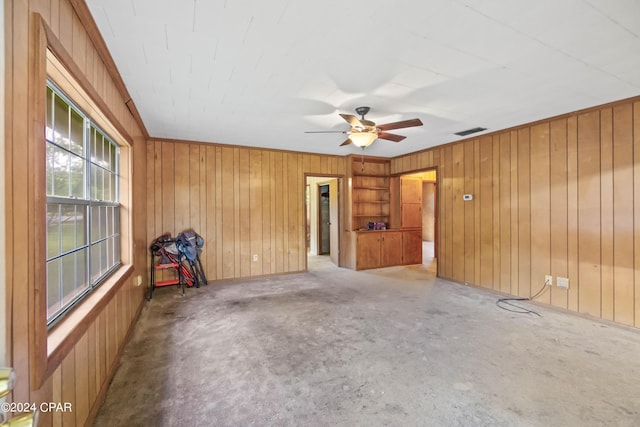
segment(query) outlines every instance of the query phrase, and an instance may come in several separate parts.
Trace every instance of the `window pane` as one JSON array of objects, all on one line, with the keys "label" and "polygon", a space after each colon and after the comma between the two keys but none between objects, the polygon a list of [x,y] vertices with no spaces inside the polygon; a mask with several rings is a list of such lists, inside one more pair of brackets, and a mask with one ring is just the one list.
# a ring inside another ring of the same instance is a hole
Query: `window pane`
[{"label": "window pane", "polygon": [[85,185],[86,185],[84,176],[85,174],[85,160],[78,156],[70,155],[70,164],[71,172],[70,176],[71,182],[71,195],[75,197],[85,199]]},{"label": "window pane", "polygon": [[97,141],[96,142],[97,136],[97,131],[95,127],[91,125],[90,129],[91,141],[91,156],[90,160],[93,162],[97,161],[96,160],[95,155],[96,151],[96,147]]},{"label": "window pane", "polygon": [[76,293],[76,253],[71,253],[60,258],[62,265],[62,278],[63,304],[67,304],[75,297]]},{"label": "window pane", "polygon": [[60,258],[47,263],[47,317],[49,317],[59,309],[61,305],[60,282]]},{"label": "window pane", "polygon": [[67,103],[61,98],[55,95],[54,106],[54,142],[63,147],[69,148],[69,108]]},{"label": "window pane", "polygon": [[53,168],[54,191],[52,195],[66,197],[70,196],[69,177],[70,162],[69,153],[57,147],[55,147],[53,151],[53,158],[51,164]]},{"label": "window pane", "polygon": [[47,143],[46,146],[46,192],[47,196],[54,195],[54,166],[53,168],[54,162],[54,152],[56,148],[53,144]]},{"label": "window pane", "polygon": [[108,240],[107,240],[100,242],[101,250],[101,274],[105,273],[108,267]]},{"label": "window pane", "polygon": [[91,200],[104,200],[103,185],[103,170],[93,164],[91,168],[92,170],[92,176],[91,185],[92,191]]},{"label": "window pane", "polygon": [[104,200],[108,201],[112,201],[113,199],[111,189],[111,173],[105,170],[104,172],[103,170],[104,180]]},{"label": "window pane", "polygon": [[87,227],[87,222],[86,213],[89,206],[83,205],[77,205],[76,218],[77,216],[76,227],[76,235],[77,247],[79,247],[87,245],[86,231]]},{"label": "window pane", "polygon": [[78,292],[83,292],[90,287],[89,286],[87,271],[87,255],[88,251],[85,249],[77,252],[76,255],[76,260],[77,276],[76,280]]},{"label": "window pane", "polygon": [[117,205],[114,209],[114,215],[115,233],[120,234],[120,207],[118,206]]},{"label": "window pane", "polygon": [[71,109],[71,134],[70,149],[75,153],[82,155],[84,152],[84,121],[81,115],[75,110]]},{"label": "window pane", "polygon": [[104,137],[100,132],[97,140],[98,142],[96,157],[97,157],[97,162],[100,166],[104,167],[106,166],[105,157],[105,145],[108,144]]},{"label": "window pane", "polygon": [[113,240],[114,239],[110,238],[106,240],[106,248],[107,248],[106,252],[105,269],[110,269],[113,265],[113,261],[114,255],[113,251],[114,249],[113,244]]},{"label": "window pane", "polygon": [[112,172],[116,172],[116,156],[117,148],[114,144],[110,144],[110,169]]},{"label": "window pane", "polygon": [[120,263],[121,261],[120,242],[120,234],[116,235],[114,239],[115,251],[115,258],[114,260],[116,264]]},{"label": "window pane", "polygon": [[47,260],[60,254],[60,214],[59,209],[60,205],[56,204],[47,205]]},{"label": "window pane", "polygon": [[90,252],[91,260],[91,283],[94,284],[101,275],[100,270],[100,261],[101,257],[100,250],[100,244],[96,244],[91,246],[91,254]]},{"label": "window pane", "polygon": [[46,139],[50,141],[54,141],[53,132],[53,93],[51,89],[47,87],[46,98]]},{"label": "window pane", "polygon": [[100,237],[103,238],[107,236],[107,220],[108,216],[107,211],[108,207],[101,206],[100,211]]},{"label": "window pane", "polygon": [[77,248],[76,239],[76,223],[78,219],[76,215],[76,205],[65,205],[61,205],[61,246],[62,254]]},{"label": "window pane", "polygon": [[[93,243],[101,238],[100,233],[99,223],[100,219],[100,206],[91,206],[91,242]],[[92,272],[94,271],[92,268]]]},{"label": "window pane", "polygon": [[118,201],[117,182],[117,176],[115,173],[110,174],[112,193],[112,197],[111,201],[117,202]]}]

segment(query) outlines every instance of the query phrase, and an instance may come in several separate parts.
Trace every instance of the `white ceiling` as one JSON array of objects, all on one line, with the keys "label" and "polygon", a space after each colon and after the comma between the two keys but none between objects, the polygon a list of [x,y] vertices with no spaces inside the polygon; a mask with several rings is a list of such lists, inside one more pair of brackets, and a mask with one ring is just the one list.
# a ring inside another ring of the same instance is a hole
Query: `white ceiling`
[{"label": "white ceiling", "polygon": [[363,104],[372,108],[366,118],[379,124],[419,117],[425,126],[394,131],[408,137],[401,143],[379,140],[365,151],[370,155],[390,157],[461,139],[452,133],[479,126],[488,128],[489,132],[640,94],[640,0],[629,0],[293,0],[86,0],[132,97],[151,136],[342,155],[361,152],[356,146],[338,147],[346,136],[339,134],[307,134],[303,131],[350,129],[337,113],[355,114],[354,108]]}]

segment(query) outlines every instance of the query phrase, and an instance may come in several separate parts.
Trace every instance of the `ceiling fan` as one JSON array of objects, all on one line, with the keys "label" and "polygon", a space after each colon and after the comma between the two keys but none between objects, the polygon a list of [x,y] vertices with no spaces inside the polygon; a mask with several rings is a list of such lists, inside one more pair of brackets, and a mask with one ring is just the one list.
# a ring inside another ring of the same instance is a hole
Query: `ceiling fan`
[{"label": "ceiling fan", "polygon": [[339,114],[342,118],[350,124],[351,128],[349,131],[308,131],[304,133],[338,133],[347,134],[348,138],[340,145],[343,146],[353,143],[355,145],[364,149],[370,145],[377,139],[383,139],[395,142],[399,142],[405,139],[405,136],[386,132],[391,130],[419,126],[423,125],[420,119],[414,119],[378,125],[371,121],[365,119],[365,115],[369,112],[370,108],[364,106],[355,108],[356,113],[362,116],[359,120],[355,115],[345,114]]}]

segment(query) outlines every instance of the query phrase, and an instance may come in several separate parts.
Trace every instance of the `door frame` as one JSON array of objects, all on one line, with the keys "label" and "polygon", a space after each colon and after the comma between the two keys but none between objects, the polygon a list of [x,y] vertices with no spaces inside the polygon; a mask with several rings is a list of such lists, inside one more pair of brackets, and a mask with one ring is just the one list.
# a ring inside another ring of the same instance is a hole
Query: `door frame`
[{"label": "door frame", "polygon": [[440,194],[439,187],[440,179],[440,174],[438,166],[428,167],[419,169],[406,171],[392,175],[401,178],[406,175],[410,175],[415,174],[432,171],[435,171],[436,175],[436,179],[434,183],[434,193],[435,191],[434,200],[434,257],[436,260],[436,276],[439,277],[440,263],[438,258],[440,238],[439,225],[439,220],[440,214],[439,210],[440,206]]},{"label": "door frame", "polygon": [[[308,178],[331,179],[337,179],[337,191],[338,189],[337,202],[338,220],[336,225],[338,238],[337,246],[339,252],[337,258],[338,262],[337,266],[341,267],[346,265],[346,258],[347,254],[345,250],[344,245],[347,239],[343,235],[342,224],[344,224],[345,206],[345,174],[328,174],[305,172],[303,175],[303,184],[302,188],[306,189],[307,182]],[[303,201],[305,207],[302,211],[304,226],[305,231],[309,226],[306,212],[308,207],[306,201],[306,190],[304,190],[302,195]],[[308,247],[305,247],[304,267],[304,271],[308,271]]]}]

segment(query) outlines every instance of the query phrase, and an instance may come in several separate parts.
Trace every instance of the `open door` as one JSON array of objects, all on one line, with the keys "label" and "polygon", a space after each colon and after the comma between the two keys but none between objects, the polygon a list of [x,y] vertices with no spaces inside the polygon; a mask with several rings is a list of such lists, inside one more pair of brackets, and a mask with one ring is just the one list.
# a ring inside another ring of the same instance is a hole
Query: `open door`
[{"label": "open door", "polygon": [[325,255],[331,252],[331,238],[330,227],[331,223],[330,218],[330,186],[327,184],[318,185],[318,252],[317,250],[318,255]]},{"label": "open door", "polygon": [[339,188],[337,179],[332,179],[329,183],[329,211],[330,233],[330,259],[335,265],[339,265],[339,238],[338,201],[338,190]]}]

